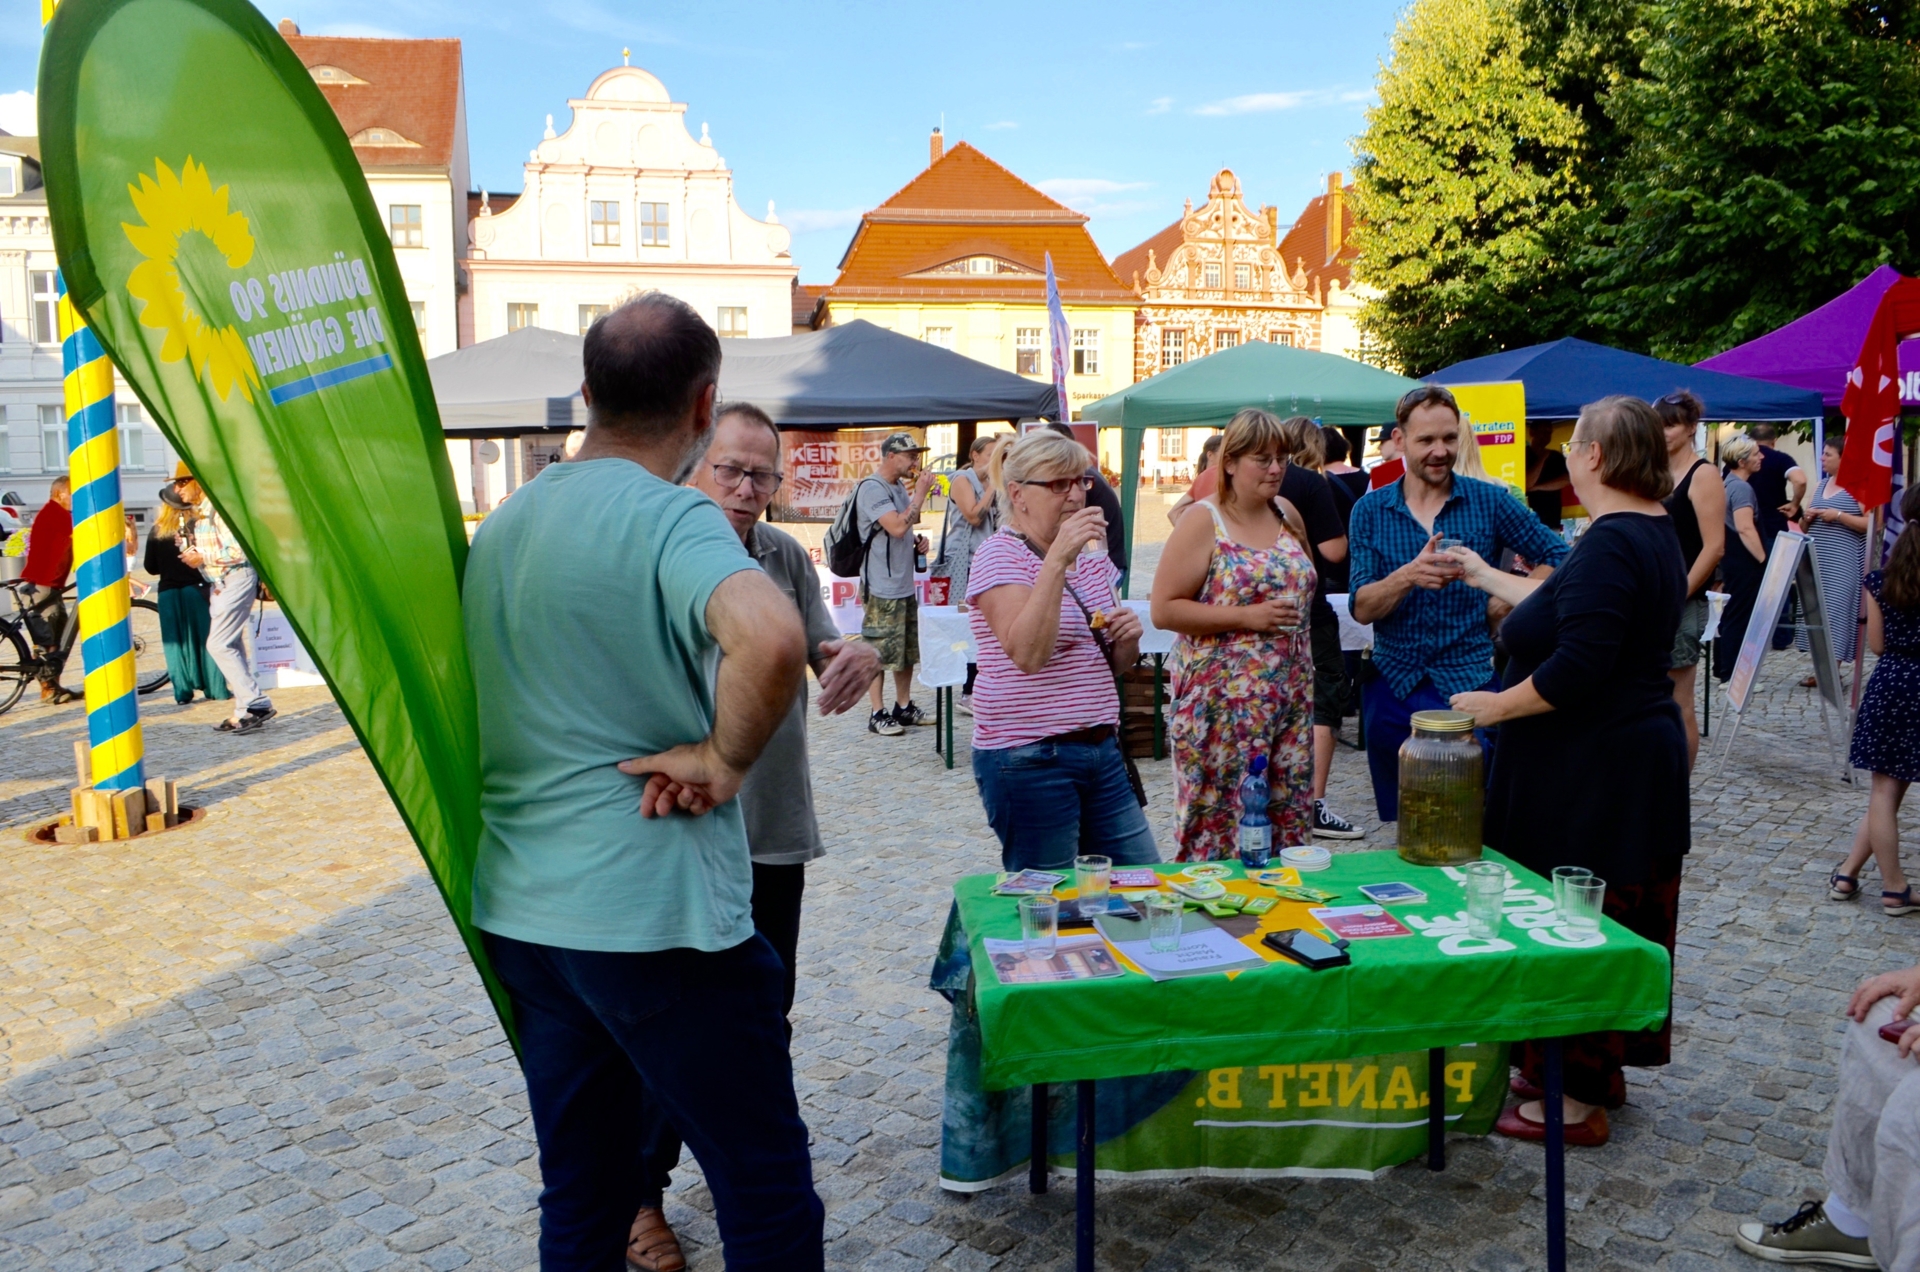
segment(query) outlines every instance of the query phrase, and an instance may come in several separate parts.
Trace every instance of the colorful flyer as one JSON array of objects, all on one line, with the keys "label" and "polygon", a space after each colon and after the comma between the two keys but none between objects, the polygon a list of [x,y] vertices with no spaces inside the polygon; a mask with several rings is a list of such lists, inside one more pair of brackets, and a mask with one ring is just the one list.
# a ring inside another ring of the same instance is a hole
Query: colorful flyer
[{"label": "colorful flyer", "polygon": [[1399,920],[1377,905],[1326,907],[1311,908],[1308,913],[1337,937],[1352,939],[1366,939],[1405,936],[1412,934]]}]

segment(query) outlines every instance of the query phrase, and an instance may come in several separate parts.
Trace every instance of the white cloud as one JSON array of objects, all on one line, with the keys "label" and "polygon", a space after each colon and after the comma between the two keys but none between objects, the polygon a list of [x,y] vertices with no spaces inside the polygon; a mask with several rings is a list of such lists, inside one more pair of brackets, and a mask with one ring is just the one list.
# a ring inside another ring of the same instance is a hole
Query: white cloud
[{"label": "white cloud", "polygon": [[986,129],[991,131],[1014,130],[1019,128],[1020,124],[1016,121],[1004,120],[985,125]]},{"label": "white cloud", "polygon": [[1174,100],[1171,96],[1153,98],[1145,114],[1163,114],[1171,110]]},{"label": "white cloud", "polygon": [[1309,89],[1246,94],[1211,102],[1195,108],[1191,113],[1202,116],[1227,116],[1284,111],[1302,107],[1371,102],[1375,96],[1371,90],[1363,91],[1327,89]]},{"label": "white cloud", "polygon": [[849,208],[839,210],[813,209],[781,210],[779,214],[781,221],[796,234],[822,230],[847,228],[858,224],[864,212],[864,208]]},{"label": "white cloud", "polygon": [[36,93],[31,90],[22,90],[0,95],[0,129],[15,136],[32,136],[37,134]]},{"label": "white cloud", "polygon": [[1049,196],[1075,207],[1104,195],[1146,188],[1147,182],[1119,182],[1103,179],[1079,178],[1053,178],[1037,182],[1036,187]]}]

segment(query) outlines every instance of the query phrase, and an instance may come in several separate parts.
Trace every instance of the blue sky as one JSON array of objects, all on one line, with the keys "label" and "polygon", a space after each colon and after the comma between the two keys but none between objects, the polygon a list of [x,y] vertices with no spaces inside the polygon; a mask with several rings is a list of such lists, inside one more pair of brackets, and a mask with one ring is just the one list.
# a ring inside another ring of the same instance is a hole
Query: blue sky
[{"label": "blue sky", "polygon": [[[1278,204],[1284,224],[1324,183],[1329,170],[1346,169],[1401,0],[1220,2],[1197,6],[1124,2],[919,4],[848,2],[623,5],[582,0],[256,0],[271,20],[292,16],[308,34],[462,38],[474,180],[493,190],[518,191],[526,154],[539,139],[548,112],[564,130],[568,102],[627,48],[684,103],[695,132],[703,121],[734,173],[739,204],[757,217],[771,198],[790,227],[803,282],[830,282],[861,211],[883,200],[925,167],[928,131],[944,117],[948,141],[968,140],[1024,178],[1091,215],[1090,230],[1110,258],[1176,219],[1186,198],[1202,201],[1215,170],[1234,168],[1252,205]],[[0,126],[15,132],[35,76],[39,22],[35,0],[0,0]]]}]

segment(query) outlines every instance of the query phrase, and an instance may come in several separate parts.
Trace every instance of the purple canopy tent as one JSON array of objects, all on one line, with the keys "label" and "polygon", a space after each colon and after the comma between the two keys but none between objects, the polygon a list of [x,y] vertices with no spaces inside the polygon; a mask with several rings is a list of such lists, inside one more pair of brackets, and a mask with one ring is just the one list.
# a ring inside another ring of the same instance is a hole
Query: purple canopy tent
[{"label": "purple canopy tent", "polygon": [[[1848,373],[1857,364],[1863,342],[1883,294],[1902,276],[1891,266],[1881,266],[1845,293],[1775,331],[1695,364],[1700,368],[1766,380],[1819,392],[1827,408],[1838,408]],[[1920,406],[1920,341],[1903,342],[1899,349],[1900,397],[1903,405]]]}]

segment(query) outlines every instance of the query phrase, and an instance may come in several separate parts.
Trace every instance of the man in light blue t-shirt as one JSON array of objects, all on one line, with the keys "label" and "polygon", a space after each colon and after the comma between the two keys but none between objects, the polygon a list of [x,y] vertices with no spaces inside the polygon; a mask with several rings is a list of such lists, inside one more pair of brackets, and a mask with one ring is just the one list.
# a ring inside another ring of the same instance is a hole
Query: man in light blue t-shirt
[{"label": "man in light blue t-shirt", "polygon": [[653,292],[596,321],[583,347],[589,428],[574,460],[550,466],[482,523],[467,564],[462,605],[480,715],[483,827],[475,870],[472,916],[513,1005],[543,1171],[540,1253],[543,1270],[618,1267],[645,1182],[640,1153],[645,1103],[663,1108],[705,1170],[729,1269],[820,1269],[823,1221],[788,1059],[782,964],[750,918],[751,866],[736,792],[796,695],[808,652],[795,606],[763,573],[709,498],[676,484],[708,436],[721,350],[713,331],[684,302]]}]

